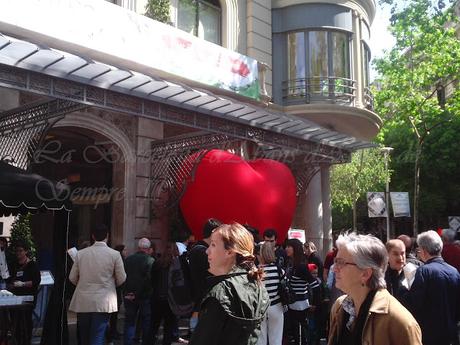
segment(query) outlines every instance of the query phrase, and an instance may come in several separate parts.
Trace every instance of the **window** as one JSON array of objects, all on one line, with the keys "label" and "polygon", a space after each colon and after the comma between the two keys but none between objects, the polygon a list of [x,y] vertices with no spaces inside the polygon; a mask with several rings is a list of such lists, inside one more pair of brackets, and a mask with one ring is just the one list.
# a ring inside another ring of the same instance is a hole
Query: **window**
[{"label": "window", "polygon": [[362,51],[363,55],[362,60],[363,65],[364,83],[364,87],[369,87],[370,83],[370,67],[371,53],[370,49],[367,44],[363,41],[362,46]]},{"label": "window", "polygon": [[340,93],[352,93],[351,83],[350,78],[351,74],[350,39],[350,34],[346,32],[321,30],[313,30],[309,31],[293,32],[287,34],[288,50],[288,97],[297,96],[304,96],[307,92],[310,96],[316,94],[326,95]]},{"label": "window", "polygon": [[211,0],[207,1],[197,0],[178,0],[177,19],[176,27],[180,29],[192,34],[203,39],[217,44],[221,44],[221,8],[218,0]]}]

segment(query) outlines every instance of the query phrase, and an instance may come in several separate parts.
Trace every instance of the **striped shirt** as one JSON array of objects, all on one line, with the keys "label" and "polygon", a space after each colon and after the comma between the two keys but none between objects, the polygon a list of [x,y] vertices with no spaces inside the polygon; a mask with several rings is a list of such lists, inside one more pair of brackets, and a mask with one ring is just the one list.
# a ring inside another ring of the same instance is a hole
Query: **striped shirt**
[{"label": "striped shirt", "polygon": [[278,290],[280,279],[277,267],[275,263],[270,264],[262,266],[265,274],[263,282],[267,291],[271,302],[271,306],[275,305],[281,302]]},{"label": "striped shirt", "polygon": [[313,278],[306,267],[300,266],[294,269],[289,279],[291,288],[297,296],[299,300],[307,300],[309,296],[308,295],[310,291],[316,288],[319,288],[319,284],[317,280]]}]

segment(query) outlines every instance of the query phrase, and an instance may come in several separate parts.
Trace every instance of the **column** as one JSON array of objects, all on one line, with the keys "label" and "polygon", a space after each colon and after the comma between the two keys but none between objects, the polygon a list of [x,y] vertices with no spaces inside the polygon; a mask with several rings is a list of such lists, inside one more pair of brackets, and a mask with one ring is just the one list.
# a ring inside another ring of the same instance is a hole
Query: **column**
[{"label": "column", "polygon": [[353,73],[352,78],[356,81],[355,88],[355,107],[363,107],[363,95],[364,91],[363,84],[363,76],[362,78],[363,70],[362,58],[361,35],[361,21],[360,16],[357,11],[353,11],[353,33],[354,33],[352,42],[353,62]]},{"label": "column", "polygon": [[322,216],[323,226],[323,245],[322,252],[318,251],[324,259],[326,253],[332,248],[332,225],[331,202],[330,177],[330,165],[322,165],[321,168],[321,185],[323,217]]}]

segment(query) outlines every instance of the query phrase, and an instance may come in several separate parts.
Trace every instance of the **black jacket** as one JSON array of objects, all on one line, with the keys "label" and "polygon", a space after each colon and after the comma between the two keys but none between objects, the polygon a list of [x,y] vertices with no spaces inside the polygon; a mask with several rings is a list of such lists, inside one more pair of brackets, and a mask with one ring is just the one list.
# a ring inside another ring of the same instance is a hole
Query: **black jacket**
[{"label": "black jacket", "polygon": [[198,241],[189,252],[188,255],[190,274],[192,285],[192,294],[195,305],[194,311],[198,311],[200,306],[201,301],[208,289],[207,282],[207,278],[212,275],[208,272],[209,267],[208,258],[206,252],[208,245],[205,241]]},{"label": "black jacket", "polygon": [[211,289],[204,297],[201,305],[198,324],[191,338],[190,345],[252,345],[257,343],[261,323],[270,304],[269,296],[263,284],[249,280],[245,270],[237,268],[228,275],[218,276],[209,278]]}]

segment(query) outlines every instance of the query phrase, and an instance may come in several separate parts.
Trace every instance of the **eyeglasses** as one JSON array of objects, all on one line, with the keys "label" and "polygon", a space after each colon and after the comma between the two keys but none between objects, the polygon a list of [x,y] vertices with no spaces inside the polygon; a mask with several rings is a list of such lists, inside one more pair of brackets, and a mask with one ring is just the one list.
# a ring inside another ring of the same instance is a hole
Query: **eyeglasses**
[{"label": "eyeglasses", "polygon": [[344,259],[340,258],[334,258],[334,263],[337,268],[341,269],[347,265],[357,266],[357,264],[355,263],[350,262],[346,262]]}]

